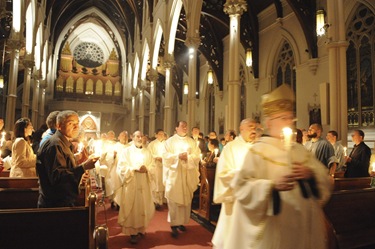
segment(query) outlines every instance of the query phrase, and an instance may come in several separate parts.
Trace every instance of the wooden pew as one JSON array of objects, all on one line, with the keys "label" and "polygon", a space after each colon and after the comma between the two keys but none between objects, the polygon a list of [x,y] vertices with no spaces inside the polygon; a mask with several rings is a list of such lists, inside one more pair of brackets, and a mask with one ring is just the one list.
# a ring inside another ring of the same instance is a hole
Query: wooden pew
[{"label": "wooden pew", "polygon": [[9,177],[10,173],[10,170],[2,170],[4,171],[0,172],[0,177]]},{"label": "wooden pew", "polygon": [[199,203],[199,207],[198,211],[199,215],[208,221],[214,220],[217,221],[218,215],[220,211],[220,204],[213,203],[213,195],[214,185],[215,179],[216,167],[206,167],[205,165],[201,165],[200,170],[201,175],[200,176],[200,186]]},{"label": "wooden pew", "polygon": [[368,188],[370,187],[371,177],[359,177],[357,178],[335,178],[334,181],[334,191],[345,190],[361,189]]},{"label": "wooden pew", "polygon": [[[96,217],[95,206],[97,197],[93,192],[89,197],[89,207],[84,207],[62,208],[18,209],[0,210],[0,234],[1,248],[31,248],[48,249],[52,248],[57,249],[82,249],[107,248],[107,243],[108,233],[103,237],[103,231],[107,232],[107,228],[101,229],[96,226]],[[93,234],[98,230],[102,234]],[[95,244],[100,245],[96,248]]]},{"label": "wooden pew", "polygon": [[332,249],[375,248],[375,188],[368,188],[364,189],[344,190],[334,192],[331,197],[331,198],[324,208],[328,229],[328,234],[329,248]]},{"label": "wooden pew", "polygon": [[39,188],[38,177],[0,177],[0,188]]}]

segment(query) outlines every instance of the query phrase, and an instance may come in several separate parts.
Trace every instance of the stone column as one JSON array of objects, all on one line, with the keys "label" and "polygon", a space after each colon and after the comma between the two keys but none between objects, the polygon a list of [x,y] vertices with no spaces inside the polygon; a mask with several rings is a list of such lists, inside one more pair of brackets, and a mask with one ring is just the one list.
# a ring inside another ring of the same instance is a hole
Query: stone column
[{"label": "stone column", "polygon": [[196,79],[197,71],[196,73],[197,61],[197,50],[200,44],[200,38],[198,37],[188,37],[186,41],[185,40],[185,44],[189,49],[193,49],[192,53],[189,52],[189,56],[188,81],[189,88],[188,95],[188,115],[187,122],[190,128],[190,129],[195,126],[195,119],[196,111],[195,113],[196,105],[196,83],[197,85]]},{"label": "stone column", "polygon": [[45,115],[45,100],[46,84],[44,83],[45,81],[43,83],[43,85],[40,90],[40,101],[39,110],[38,125],[35,129],[40,127],[43,123],[45,123],[46,118]]},{"label": "stone column", "polygon": [[169,56],[165,56],[167,57],[164,63],[165,71],[166,69],[165,80],[165,96],[164,117],[164,130],[169,136],[173,135],[172,118],[172,104],[171,85],[171,81],[172,75],[171,70],[175,63],[170,54]]},{"label": "stone column", "polygon": [[151,69],[149,74],[150,86],[150,103],[149,122],[149,135],[151,135],[155,134],[156,122],[155,123],[156,111],[156,86],[158,78],[158,73],[156,69]]},{"label": "stone column", "polygon": [[345,147],[347,143],[348,126],[347,121],[347,81],[346,50],[349,44],[346,39],[345,31],[344,4],[342,0],[333,0],[331,1],[327,1],[327,9],[328,23],[332,25],[332,27],[328,28],[328,34],[327,34],[329,41],[327,45],[329,62],[329,89],[330,102],[329,107],[330,129],[337,131]]},{"label": "stone column", "polygon": [[34,80],[33,85],[33,94],[32,107],[31,120],[32,124],[36,126],[38,124],[39,108],[39,98],[40,90],[39,92],[40,85],[39,87],[41,79],[40,78],[39,71],[37,71],[33,76]]},{"label": "stone column", "polygon": [[132,96],[131,101],[131,130],[129,134],[133,134],[136,129],[137,129],[136,124],[136,103],[137,89],[132,88],[131,93]]},{"label": "stone column", "polygon": [[17,95],[17,87],[18,73],[19,59],[19,55],[21,44],[20,40],[9,39],[7,43],[8,46],[11,50],[10,62],[10,66],[8,86],[8,91],[6,108],[5,127],[6,130],[12,130],[15,122],[16,101]]},{"label": "stone column", "polygon": [[224,6],[224,12],[229,15],[230,19],[230,32],[229,51],[228,66],[229,64],[228,77],[228,117],[226,117],[228,126],[224,129],[232,129],[237,130],[240,122],[240,89],[239,68],[239,64],[240,60],[239,56],[240,34],[240,18],[243,12],[247,10],[247,5],[245,0],[227,0]]},{"label": "stone column", "polygon": [[24,83],[23,90],[22,103],[22,107],[21,116],[24,117],[29,117],[30,99],[30,86],[31,76],[31,72],[35,64],[36,63],[32,60],[28,59],[24,59],[23,62],[24,68],[25,66],[24,75]]},{"label": "stone column", "polygon": [[144,96],[145,86],[142,85],[139,90],[139,103],[138,114],[139,112],[138,121],[138,129],[144,133],[144,107],[145,109],[144,102]]}]

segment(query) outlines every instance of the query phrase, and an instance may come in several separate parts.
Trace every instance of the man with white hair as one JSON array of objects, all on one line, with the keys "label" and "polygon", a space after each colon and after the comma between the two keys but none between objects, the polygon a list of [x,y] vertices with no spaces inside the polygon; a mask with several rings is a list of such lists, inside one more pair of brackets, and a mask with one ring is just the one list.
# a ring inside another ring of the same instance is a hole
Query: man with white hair
[{"label": "man with white hair", "polygon": [[119,160],[117,166],[117,173],[120,177],[122,186],[118,193],[115,196],[115,200],[120,206],[118,222],[122,227],[122,232],[126,235],[130,235],[130,243],[135,244],[138,242],[138,238],[143,236],[148,225],[155,212],[155,208],[152,199],[149,170],[150,170],[152,163],[152,156],[148,149],[142,147],[142,139],[143,135],[141,131],[137,131],[133,133],[133,144],[124,150],[123,154],[119,155]]},{"label": "man with white hair", "polygon": [[229,232],[226,229],[230,227],[232,208],[233,208],[233,194],[230,185],[230,181],[232,180],[235,173],[241,164],[244,157],[256,138],[256,132],[257,124],[255,120],[248,118],[241,121],[240,126],[240,135],[236,137],[233,141],[225,146],[219,158],[216,170],[215,178],[214,195],[213,199],[215,203],[222,203],[222,205],[219,218],[212,241],[214,248],[223,248],[223,244],[227,233]]}]

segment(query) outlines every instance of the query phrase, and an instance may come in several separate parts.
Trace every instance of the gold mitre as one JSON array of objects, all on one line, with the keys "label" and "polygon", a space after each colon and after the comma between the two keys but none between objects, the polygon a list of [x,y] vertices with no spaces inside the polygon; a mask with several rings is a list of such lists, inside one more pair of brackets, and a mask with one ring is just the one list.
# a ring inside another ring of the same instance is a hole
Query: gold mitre
[{"label": "gold mitre", "polygon": [[290,86],[286,84],[283,84],[266,95],[265,93],[262,97],[261,106],[262,104],[263,113],[265,116],[269,116],[275,114],[287,111],[292,111],[294,110],[294,106],[295,98],[294,93]]}]

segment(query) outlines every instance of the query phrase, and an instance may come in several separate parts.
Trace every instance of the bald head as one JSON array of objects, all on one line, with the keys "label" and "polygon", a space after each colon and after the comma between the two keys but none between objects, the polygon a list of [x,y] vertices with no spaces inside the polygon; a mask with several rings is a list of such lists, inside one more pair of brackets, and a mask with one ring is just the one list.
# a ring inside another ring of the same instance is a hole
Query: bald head
[{"label": "bald head", "polygon": [[243,139],[247,142],[252,142],[254,141],[256,137],[256,133],[257,123],[256,121],[250,118],[248,118],[243,120],[242,120],[240,124],[240,133]]}]

